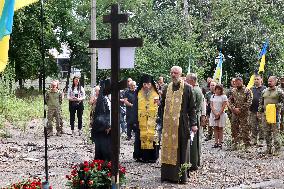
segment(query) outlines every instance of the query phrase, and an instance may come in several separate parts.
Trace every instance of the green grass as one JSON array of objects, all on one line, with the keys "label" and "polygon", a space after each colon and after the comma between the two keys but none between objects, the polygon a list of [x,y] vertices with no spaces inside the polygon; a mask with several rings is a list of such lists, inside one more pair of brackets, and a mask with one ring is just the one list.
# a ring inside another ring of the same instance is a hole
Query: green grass
[{"label": "green grass", "polygon": [[[10,95],[4,96],[0,102],[0,107],[1,111],[0,118],[0,129],[3,130],[5,126],[3,123],[8,122],[17,128],[22,129],[24,132],[28,123],[35,119],[43,119],[44,115],[43,96],[41,95],[30,95],[26,94],[24,98],[19,98],[14,95]],[[86,129],[89,128],[89,121],[90,107],[88,104],[88,99],[86,99],[84,105],[83,123]],[[63,120],[69,125],[69,103],[67,99],[63,99],[62,112]]]}]

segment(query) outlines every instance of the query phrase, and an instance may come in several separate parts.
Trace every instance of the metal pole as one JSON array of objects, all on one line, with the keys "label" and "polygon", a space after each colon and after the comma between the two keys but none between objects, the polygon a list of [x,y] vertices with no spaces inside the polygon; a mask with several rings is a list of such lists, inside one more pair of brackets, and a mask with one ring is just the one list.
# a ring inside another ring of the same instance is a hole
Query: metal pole
[{"label": "metal pole", "polygon": [[[91,0],[91,40],[96,40],[96,0]],[[91,66],[91,87],[94,87],[96,84],[96,50],[95,48],[91,48]]]},{"label": "metal pole", "polygon": [[45,54],[44,37],[44,0],[41,0],[41,46],[42,64],[42,70],[43,86],[43,90],[44,108],[44,130],[45,148],[45,173],[46,179],[42,184],[43,189],[45,189],[49,188],[48,177],[48,167],[47,150],[48,150],[47,145],[47,129],[46,112],[46,105],[45,92],[46,94],[45,85]]}]

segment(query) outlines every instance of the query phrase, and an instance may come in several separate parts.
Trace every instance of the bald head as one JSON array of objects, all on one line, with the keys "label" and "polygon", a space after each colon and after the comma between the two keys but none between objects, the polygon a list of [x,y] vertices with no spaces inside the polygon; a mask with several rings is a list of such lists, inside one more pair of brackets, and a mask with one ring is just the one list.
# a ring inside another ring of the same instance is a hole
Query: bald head
[{"label": "bald head", "polygon": [[187,83],[188,83],[193,86],[195,86],[197,82],[197,78],[196,74],[192,73],[188,73],[190,74],[187,74],[186,79]]}]

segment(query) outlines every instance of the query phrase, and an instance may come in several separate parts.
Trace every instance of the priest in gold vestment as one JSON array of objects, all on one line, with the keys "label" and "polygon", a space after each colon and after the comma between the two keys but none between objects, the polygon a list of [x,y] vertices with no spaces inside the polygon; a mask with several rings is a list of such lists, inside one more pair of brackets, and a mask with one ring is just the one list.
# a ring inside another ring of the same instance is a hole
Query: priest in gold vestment
[{"label": "priest in gold vestment", "polygon": [[172,66],[170,73],[172,81],[165,89],[162,96],[161,107],[163,111],[163,124],[162,137],[161,166],[161,181],[166,181],[183,183],[187,183],[187,170],[183,170],[184,165],[189,164],[189,152],[190,130],[192,133],[196,133],[198,129],[197,127],[196,116],[194,101],[191,87],[187,84],[181,79],[182,68],[178,66]]},{"label": "priest in gold vestment", "polygon": [[137,161],[148,162],[156,162],[159,156],[159,151],[158,134],[156,128],[156,122],[158,110],[159,95],[154,82],[153,77],[145,73],[141,78],[141,80],[136,91],[137,91],[137,113],[138,127],[136,131],[134,146],[134,151],[133,156]]}]

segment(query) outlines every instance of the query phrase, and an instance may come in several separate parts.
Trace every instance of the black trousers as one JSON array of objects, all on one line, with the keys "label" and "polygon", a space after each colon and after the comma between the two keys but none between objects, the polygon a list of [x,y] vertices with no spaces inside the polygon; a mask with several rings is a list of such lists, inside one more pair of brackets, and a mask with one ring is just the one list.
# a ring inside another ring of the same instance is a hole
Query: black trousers
[{"label": "black trousers", "polygon": [[75,115],[77,112],[78,125],[78,129],[81,130],[82,128],[82,117],[84,108],[83,103],[83,102],[78,103],[70,102],[69,105],[70,118],[70,122],[71,130],[74,130]]}]

